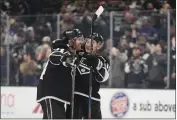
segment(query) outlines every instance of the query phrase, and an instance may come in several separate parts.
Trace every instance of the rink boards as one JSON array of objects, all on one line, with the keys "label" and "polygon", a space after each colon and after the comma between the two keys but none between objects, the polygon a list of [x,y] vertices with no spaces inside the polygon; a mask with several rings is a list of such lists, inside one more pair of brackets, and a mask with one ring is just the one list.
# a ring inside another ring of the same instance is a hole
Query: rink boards
[{"label": "rink boards", "polygon": [[[149,90],[127,89],[102,89],[100,90],[101,100],[101,106],[102,114],[103,118],[175,118],[176,107],[175,100],[175,90]],[[36,102],[36,88],[34,87],[1,87],[1,118],[41,118],[42,116],[42,111],[41,106],[37,103]]]}]

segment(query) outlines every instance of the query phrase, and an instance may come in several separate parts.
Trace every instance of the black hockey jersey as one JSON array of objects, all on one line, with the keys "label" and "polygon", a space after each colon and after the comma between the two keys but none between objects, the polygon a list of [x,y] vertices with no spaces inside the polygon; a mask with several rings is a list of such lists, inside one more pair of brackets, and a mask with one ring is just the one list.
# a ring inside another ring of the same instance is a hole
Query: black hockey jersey
[{"label": "black hockey jersey", "polygon": [[[78,66],[77,67],[76,79],[75,84],[75,94],[87,97],[89,97],[89,81],[90,69],[88,63],[94,61],[90,61],[83,55],[84,56],[80,56],[80,62]],[[105,82],[109,77],[109,72],[108,72],[110,65],[108,60],[101,56],[97,56],[97,62],[98,60],[96,67],[97,65],[96,69],[93,70],[92,86],[92,100],[99,101],[100,101],[100,96],[98,92],[99,92],[101,82]]]},{"label": "black hockey jersey", "polygon": [[65,55],[70,55],[69,51],[67,51],[63,49],[53,51],[49,57],[49,59],[45,66],[45,67],[41,75],[39,84],[37,87],[37,101],[39,102],[48,98],[54,99],[61,102],[65,103],[70,104],[71,97],[72,91],[72,82],[71,71],[71,67],[68,67],[65,61],[64,63],[62,59],[63,59]]}]

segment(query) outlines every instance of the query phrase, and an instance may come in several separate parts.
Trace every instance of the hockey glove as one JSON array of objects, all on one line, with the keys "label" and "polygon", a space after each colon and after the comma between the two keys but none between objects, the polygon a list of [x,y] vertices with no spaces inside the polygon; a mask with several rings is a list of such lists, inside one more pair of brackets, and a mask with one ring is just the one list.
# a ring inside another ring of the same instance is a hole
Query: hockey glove
[{"label": "hockey glove", "polygon": [[86,54],[85,57],[86,59],[86,63],[88,66],[92,66],[94,70],[95,68],[96,70],[96,68],[98,64],[98,60],[97,56],[89,54]]},{"label": "hockey glove", "polygon": [[71,67],[79,63],[77,62],[79,61],[77,56],[70,55],[67,55],[63,56],[64,57],[60,60],[62,61],[64,66],[69,67]]}]

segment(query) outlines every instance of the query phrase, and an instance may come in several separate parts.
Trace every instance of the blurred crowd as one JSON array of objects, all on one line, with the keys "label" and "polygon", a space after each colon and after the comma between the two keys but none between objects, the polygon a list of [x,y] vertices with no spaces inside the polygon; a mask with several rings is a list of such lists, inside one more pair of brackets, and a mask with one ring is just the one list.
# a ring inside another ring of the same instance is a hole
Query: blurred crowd
[{"label": "blurred crowd", "polygon": [[[85,36],[90,35],[90,29],[91,17],[96,10],[102,4],[106,9],[102,16],[95,22],[95,32],[99,33],[105,38],[105,46],[101,53],[109,57],[111,62],[110,79],[102,87],[125,88],[148,88],[163,89],[168,87],[167,84],[168,80],[167,75],[167,55],[168,25],[167,14],[170,10],[170,28],[171,54],[170,69],[171,75],[170,84],[170,88],[175,89],[176,83],[176,33],[175,29],[176,23],[176,18],[175,13],[176,13],[174,0],[170,0],[166,1],[162,0],[130,0],[126,1],[122,0],[65,0],[61,1],[57,0],[19,0],[17,1],[5,0],[0,2],[1,6],[1,20],[0,24],[1,28],[1,50],[0,54],[1,60],[1,85],[20,86],[37,86],[39,79],[39,77],[51,51],[51,42],[60,37],[63,32],[64,31],[70,28],[77,28],[81,30]],[[113,26],[112,31],[113,35],[110,39],[110,12],[113,11],[113,20],[112,22]],[[119,19],[120,24],[116,24],[116,19]],[[9,75],[9,83],[6,81]],[[8,74],[7,71],[11,71]]]}]

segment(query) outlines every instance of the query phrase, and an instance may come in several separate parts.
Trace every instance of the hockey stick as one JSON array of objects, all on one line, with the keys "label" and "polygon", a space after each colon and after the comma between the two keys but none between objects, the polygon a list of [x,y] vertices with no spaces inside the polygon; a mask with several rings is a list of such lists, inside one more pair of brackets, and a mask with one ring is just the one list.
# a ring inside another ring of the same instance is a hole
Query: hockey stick
[{"label": "hockey stick", "polygon": [[74,38],[74,51],[73,60],[74,58],[73,62],[71,74],[72,76],[72,91],[71,104],[71,119],[75,118],[74,117],[74,98],[75,86],[75,82],[76,70],[76,66],[75,62],[76,58],[76,41]]},{"label": "hockey stick", "polygon": [[75,87],[75,83],[76,69],[76,65],[74,65],[73,64],[71,73],[72,77],[72,92],[71,105],[71,119],[75,118],[74,117],[74,95]]},{"label": "hockey stick", "polygon": [[[91,119],[91,107],[92,101],[91,103],[92,91],[92,80],[93,74],[92,76],[93,72],[93,68],[94,67],[90,66],[90,70],[89,83],[89,92],[88,107],[88,119]],[[91,28],[91,42],[90,46],[91,44],[91,49],[90,53],[92,54],[93,48],[93,40],[92,36],[93,38],[94,24],[95,20],[101,15],[104,10],[104,9],[101,5],[95,13],[92,19]]]}]

